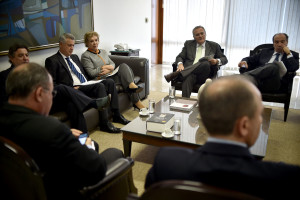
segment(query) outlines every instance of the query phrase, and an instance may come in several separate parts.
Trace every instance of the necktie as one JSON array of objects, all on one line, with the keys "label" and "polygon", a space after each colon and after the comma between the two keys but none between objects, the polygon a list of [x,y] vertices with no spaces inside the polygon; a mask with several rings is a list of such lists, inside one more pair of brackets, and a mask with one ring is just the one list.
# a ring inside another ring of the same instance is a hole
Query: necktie
[{"label": "necktie", "polygon": [[68,57],[66,59],[68,63],[68,64],[73,72],[79,79],[81,83],[85,82],[86,81],[83,75],[77,71],[75,67],[72,63]]},{"label": "necktie", "polygon": [[276,56],[274,61],[279,61],[279,59],[280,53],[276,53]]},{"label": "necktie", "polygon": [[202,55],[202,46],[200,46],[202,45],[198,46],[195,59],[193,63],[194,64],[198,62]]}]

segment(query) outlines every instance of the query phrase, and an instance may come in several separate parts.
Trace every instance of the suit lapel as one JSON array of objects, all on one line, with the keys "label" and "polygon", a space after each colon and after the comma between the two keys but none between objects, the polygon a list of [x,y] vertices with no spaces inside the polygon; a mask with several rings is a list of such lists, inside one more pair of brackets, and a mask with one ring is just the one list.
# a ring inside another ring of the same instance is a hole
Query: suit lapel
[{"label": "suit lapel", "polygon": [[70,72],[69,68],[66,63],[62,55],[58,52],[57,55],[58,59],[62,66],[63,66],[64,70],[66,70],[67,73],[70,79],[73,81],[73,79]]},{"label": "suit lapel", "polygon": [[[212,54],[210,53],[212,49],[210,43],[207,41],[206,40],[205,47],[205,56],[208,56]],[[214,54],[214,53],[213,52],[213,54]]]},{"label": "suit lapel", "polygon": [[193,59],[195,59],[196,54],[197,42],[194,40],[191,44],[191,48],[189,48],[191,51],[191,55],[193,55]]}]

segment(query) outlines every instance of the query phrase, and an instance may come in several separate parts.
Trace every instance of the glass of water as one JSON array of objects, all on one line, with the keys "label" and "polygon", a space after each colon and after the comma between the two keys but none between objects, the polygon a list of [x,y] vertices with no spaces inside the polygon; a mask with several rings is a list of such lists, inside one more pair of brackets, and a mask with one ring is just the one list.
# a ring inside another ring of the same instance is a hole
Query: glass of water
[{"label": "glass of water", "polygon": [[175,98],[175,91],[176,91],[174,86],[170,86],[169,89],[169,98]]},{"label": "glass of water", "polygon": [[155,100],[153,99],[149,99],[149,108],[148,106],[149,113],[154,113],[155,109]]},{"label": "glass of water", "polygon": [[180,135],[181,133],[181,118],[179,117],[175,117],[174,122],[174,126],[173,131],[175,135]]}]

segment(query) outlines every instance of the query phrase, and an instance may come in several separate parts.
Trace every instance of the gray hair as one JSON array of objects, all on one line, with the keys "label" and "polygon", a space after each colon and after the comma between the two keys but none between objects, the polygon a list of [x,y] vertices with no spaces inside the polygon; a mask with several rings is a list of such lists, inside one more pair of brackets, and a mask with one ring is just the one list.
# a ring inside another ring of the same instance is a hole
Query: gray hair
[{"label": "gray hair", "polygon": [[192,32],[194,36],[194,31],[199,28],[202,28],[204,31],[206,35],[206,31],[204,27],[200,25],[195,27],[194,27]]},{"label": "gray hair", "polygon": [[39,86],[44,87],[42,88],[48,89],[49,82],[50,80],[48,71],[43,67],[40,65],[36,63],[27,63],[26,66],[21,69],[18,69],[18,67],[14,68],[9,74],[6,81],[6,90],[7,94],[9,97],[20,98],[25,98],[33,91]]},{"label": "gray hair", "polygon": [[61,35],[59,39],[59,42],[65,43],[66,39],[68,39],[75,40],[75,36],[73,34],[69,33],[65,33]]}]

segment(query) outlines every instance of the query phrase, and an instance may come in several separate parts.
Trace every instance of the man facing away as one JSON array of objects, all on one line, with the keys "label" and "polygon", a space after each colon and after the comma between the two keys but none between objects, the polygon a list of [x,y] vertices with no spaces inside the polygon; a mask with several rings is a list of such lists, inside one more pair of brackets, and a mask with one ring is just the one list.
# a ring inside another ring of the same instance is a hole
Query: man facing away
[{"label": "man facing away", "polygon": [[275,91],[287,89],[288,82],[286,72],[296,72],[299,68],[299,53],[292,51],[288,48],[288,35],[285,33],[277,33],[272,37],[273,43],[273,48],[269,48],[263,49],[259,53],[252,56],[243,58],[241,62],[237,65],[240,67],[240,72],[253,78],[252,81],[259,89],[262,92],[275,92]]},{"label": "man facing away", "polygon": [[[34,160],[45,175],[43,178],[48,199],[77,199],[79,194],[79,190],[86,186],[92,185],[100,181],[105,176],[107,165],[118,158],[123,157],[122,151],[115,149],[108,149],[100,154],[87,146],[91,144],[91,138],[86,139],[86,145],[82,145],[67,126],[56,119],[47,116],[52,105],[53,91],[53,83],[52,78],[45,68],[35,63],[27,63],[18,66],[12,70],[7,79],[6,91],[9,97],[8,102],[1,108],[0,119],[1,135],[11,140],[22,147]],[[82,132],[75,129],[77,134]]]},{"label": "man facing away", "polygon": [[176,179],[198,181],[212,185],[231,189],[268,199],[288,199],[288,197],[299,197],[298,189],[298,184],[294,184],[300,179],[300,167],[281,163],[259,161],[250,153],[249,149],[256,141],[259,134],[262,121],[262,116],[263,108],[260,91],[251,83],[241,76],[229,76],[216,80],[204,87],[199,100],[199,110],[203,123],[207,130],[210,136],[204,145],[195,150],[176,147],[171,147],[161,148],[157,154],[153,166],[150,170],[146,178],[145,188],[147,188],[152,184],[163,180]]},{"label": "man facing away", "polygon": [[196,83],[203,84],[207,78],[212,78],[212,74],[216,73],[220,65],[224,65],[228,62],[226,57],[221,51],[220,45],[214,42],[206,40],[206,32],[203,26],[196,26],[193,30],[193,34],[194,40],[187,40],[184,44],[182,50],[176,58],[175,64],[177,65],[177,71],[171,74],[165,75],[165,79],[169,82],[174,79],[178,78],[183,80],[182,87],[182,96],[189,98],[193,89],[193,88]]},{"label": "man facing away", "polygon": [[[87,97],[102,98],[111,95],[111,100],[110,104],[113,115],[113,122],[124,124],[131,122],[124,118],[121,114],[119,110],[119,106],[117,90],[114,81],[110,79],[97,83],[86,85],[81,84],[88,81],[85,75],[85,72],[81,63],[78,56],[73,53],[75,42],[75,37],[69,33],[65,33],[60,36],[59,43],[59,51],[55,54],[47,58],[45,62],[45,66],[53,78],[54,85],[58,85],[60,84],[68,86],[74,90],[78,90],[85,94]],[[107,132],[114,133],[120,133],[120,128],[116,128],[112,123],[108,121],[108,115],[107,110],[102,110],[104,111],[99,111],[100,125],[100,130]]]}]

